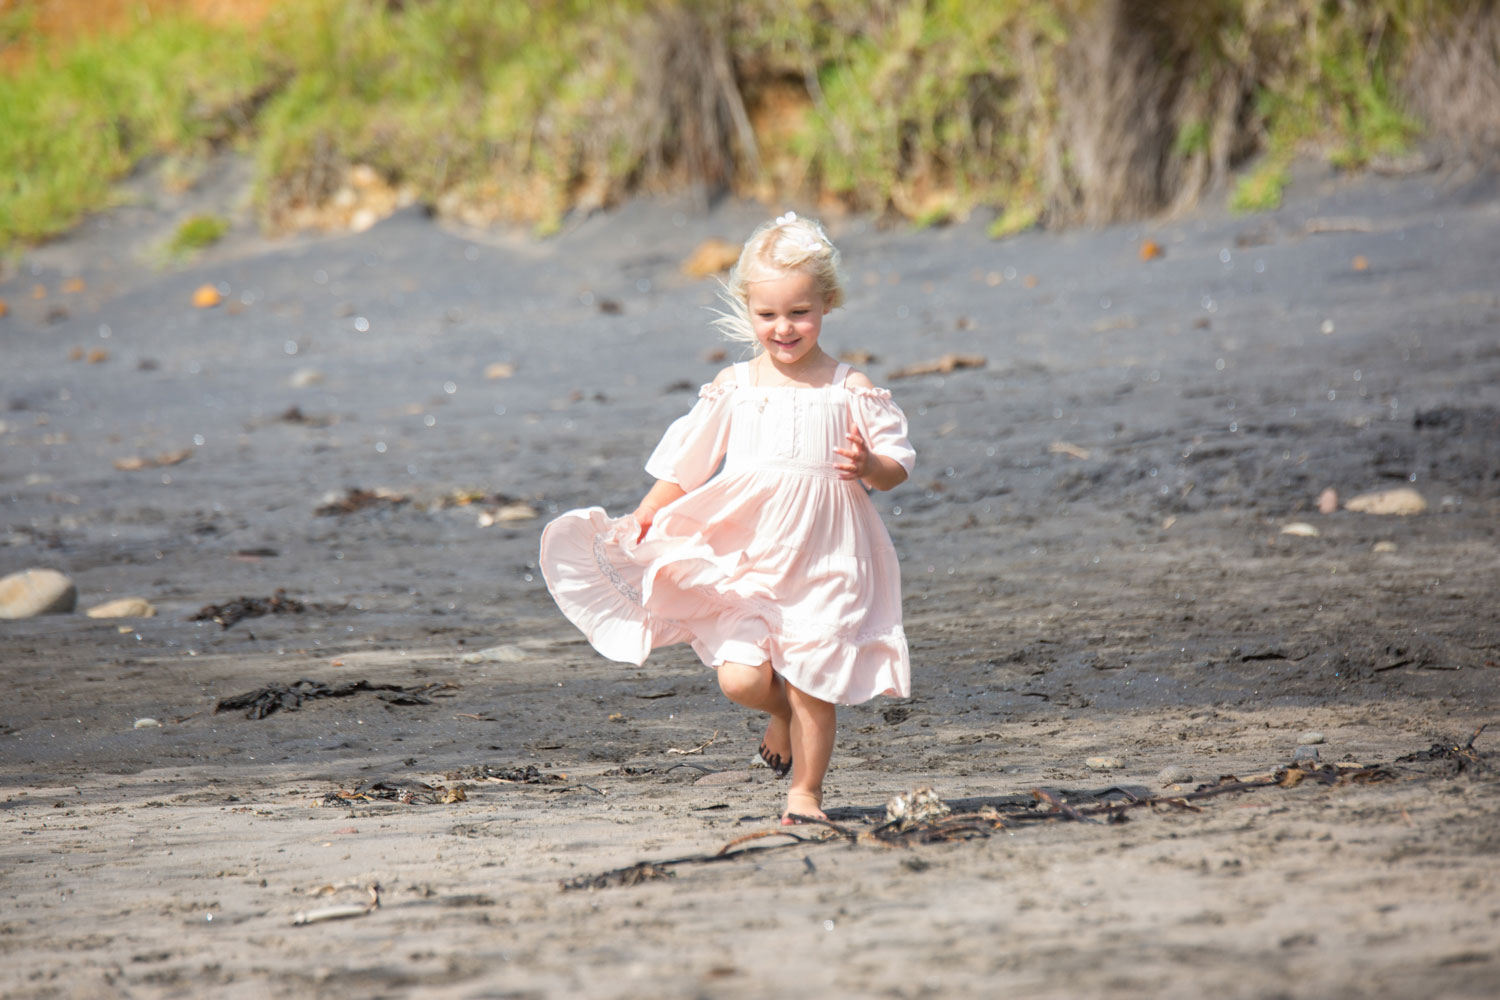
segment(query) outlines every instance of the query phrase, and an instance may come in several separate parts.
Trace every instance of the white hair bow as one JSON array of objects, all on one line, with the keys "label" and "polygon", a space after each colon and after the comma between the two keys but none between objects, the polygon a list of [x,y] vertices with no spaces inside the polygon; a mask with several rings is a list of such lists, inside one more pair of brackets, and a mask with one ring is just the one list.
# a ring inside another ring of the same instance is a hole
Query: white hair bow
[{"label": "white hair bow", "polygon": [[[827,250],[830,246],[817,224],[803,220],[805,225],[784,232],[782,238],[793,247],[805,253],[820,253]],[[794,212],[789,211],[775,219],[775,226],[785,227],[800,220]]]}]

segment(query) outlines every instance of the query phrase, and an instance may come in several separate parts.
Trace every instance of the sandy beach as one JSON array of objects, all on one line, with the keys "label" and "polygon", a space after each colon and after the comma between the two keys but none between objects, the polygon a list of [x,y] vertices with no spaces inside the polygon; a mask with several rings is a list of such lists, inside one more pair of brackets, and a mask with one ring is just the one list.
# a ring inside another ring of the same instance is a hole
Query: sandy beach
[{"label": "sandy beach", "polygon": [[[195,199],[222,203],[244,187],[245,167],[226,160],[184,201],[140,181],[137,199],[0,271],[0,574],[52,567],[77,584],[76,612],[0,622],[0,993],[13,997],[956,997],[1492,998],[1500,981],[1500,726],[1500,639],[1494,600],[1500,592],[1500,183],[1462,170],[1352,179],[1309,167],[1275,213],[1237,218],[1210,206],[1181,219],[989,240],[982,220],[922,232],[858,217],[827,220],[847,264],[850,304],[827,318],[822,339],[892,390],[910,418],[918,471],[877,502],[902,558],[915,696],[844,709],[825,801],[836,827],[777,830],[785,785],[751,763],[761,723],[720,696],[711,672],[680,647],[638,669],[600,659],[555,610],[535,566],[540,528],[553,513],[593,504],[626,513],[649,484],[641,465],[663,430],[735,351],[709,331],[713,284],[680,269],[703,239],[740,240],[769,210],[751,203],[643,200],[575,222],[554,238],[450,229],[410,208],[355,236],[265,238],[245,220],[191,266],[160,267],[156,250]],[[892,845],[878,836],[891,797],[928,786],[969,822]],[[1411,489],[1426,509],[1404,516],[1347,509],[1356,496]],[[83,610],[125,596],[150,601],[151,618],[89,618]],[[266,688],[264,718],[215,705]]]}]

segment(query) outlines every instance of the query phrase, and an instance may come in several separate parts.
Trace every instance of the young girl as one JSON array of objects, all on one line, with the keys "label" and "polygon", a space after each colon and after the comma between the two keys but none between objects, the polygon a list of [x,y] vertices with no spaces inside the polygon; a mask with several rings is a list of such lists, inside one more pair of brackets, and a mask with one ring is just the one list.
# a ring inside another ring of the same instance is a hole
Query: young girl
[{"label": "young girl", "polygon": [[754,359],[727,367],[703,389],[693,410],[670,426],[645,467],[657,481],[631,515],[610,520],[599,507],[567,512],[544,528],[540,564],[555,601],[601,654],[640,666],[654,647],[688,641],[704,663],[716,668],[721,689],[732,701],[770,716],[759,754],[778,777],[793,774],[782,823],[821,817],[822,785],[834,744],[835,705],[860,703],[876,695],[909,696],[909,659],[901,618],[899,570],[893,546],[864,487],[888,490],[906,480],[914,460],[905,417],[887,392],[827,354],[818,343],[824,316],[843,301],[837,251],[820,225],[789,213],[755,229],[731,272],[725,296],[731,308],[715,323],[732,337],[759,347]]}]

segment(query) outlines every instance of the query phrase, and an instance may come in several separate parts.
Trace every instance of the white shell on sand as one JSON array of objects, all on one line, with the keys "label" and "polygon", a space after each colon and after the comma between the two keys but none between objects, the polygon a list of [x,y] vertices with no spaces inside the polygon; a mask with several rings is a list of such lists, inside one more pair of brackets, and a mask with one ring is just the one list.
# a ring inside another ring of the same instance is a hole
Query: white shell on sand
[{"label": "white shell on sand", "polygon": [[1409,487],[1400,487],[1392,489],[1361,494],[1346,501],[1345,508],[1351,511],[1370,514],[1407,516],[1424,512],[1428,508],[1425,499],[1415,490]]},{"label": "white shell on sand", "polygon": [[148,600],[136,597],[125,597],[102,603],[86,610],[87,617],[96,618],[153,617],[157,610]]},{"label": "white shell on sand", "polygon": [[56,570],[32,568],[0,578],[0,619],[22,619],[44,614],[71,612],[76,607],[77,595],[76,587],[69,577]]},{"label": "white shell on sand", "polygon": [[1281,534],[1305,537],[1319,537],[1320,533],[1316,527],[1306,522],[1292,522],[1283,526],[1280,530]]},{"label": "white shell on sand", "polygon": [[149,717],[142,717],[134,721],[133,729],[161,728],[162,724],[159,720]]}]

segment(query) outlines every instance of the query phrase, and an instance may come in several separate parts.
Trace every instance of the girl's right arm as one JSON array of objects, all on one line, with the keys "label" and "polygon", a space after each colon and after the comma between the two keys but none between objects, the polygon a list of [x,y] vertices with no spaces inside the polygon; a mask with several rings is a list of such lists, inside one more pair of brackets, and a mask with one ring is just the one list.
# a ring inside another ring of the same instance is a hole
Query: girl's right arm
[{"label": "girl's right arm", "polygon": [[[642,540],[653,522],[656,511],[685,495],[686,491],[678,484],[669,480],[658,480],[639,504],[633,515],[641,526],[641,531],[637,541]],[[727,366],[719,372],[713,381],[714,385],[732,384],[735,380],[734,370],[733,366]]]},{"label": "girl's right arm", "polygon": [[676,483],[666,480],[658,480],[639,504],[633,515],[642,528],[637,540],[642,540],[654,520],[655,513],[661,508],[685,495],[685,491]]}]

